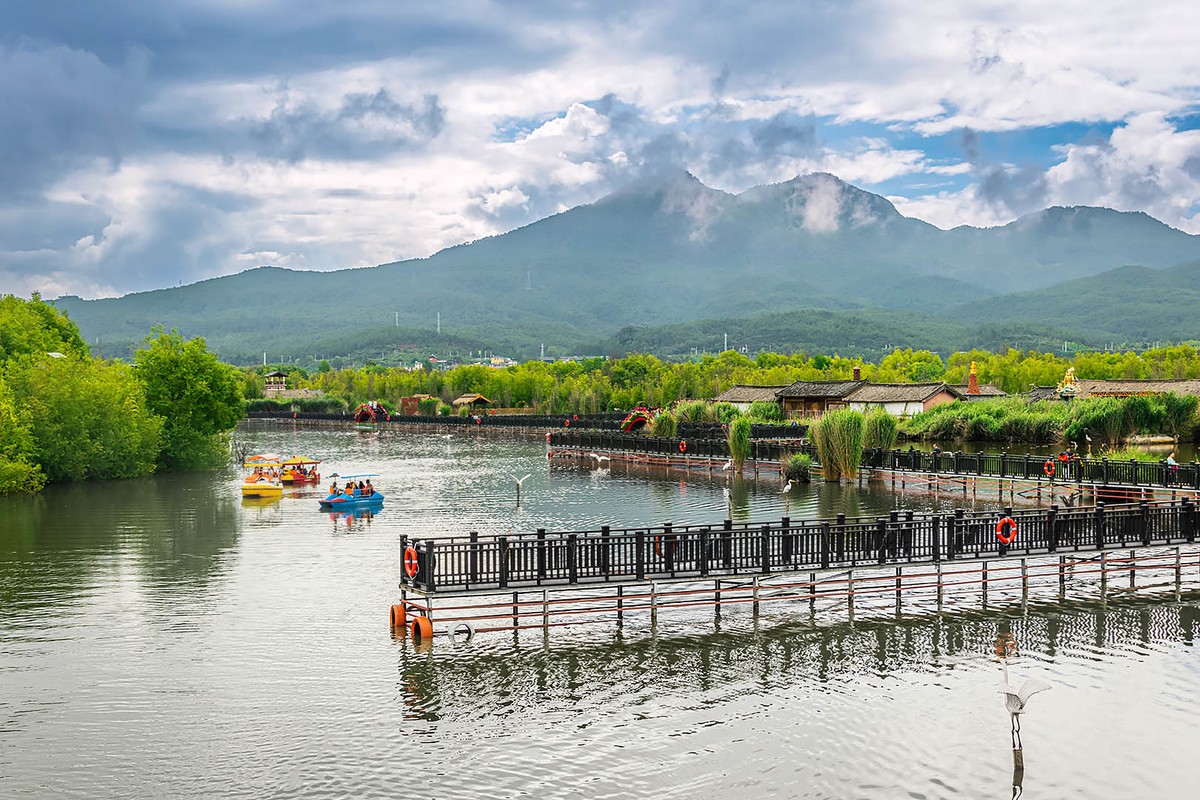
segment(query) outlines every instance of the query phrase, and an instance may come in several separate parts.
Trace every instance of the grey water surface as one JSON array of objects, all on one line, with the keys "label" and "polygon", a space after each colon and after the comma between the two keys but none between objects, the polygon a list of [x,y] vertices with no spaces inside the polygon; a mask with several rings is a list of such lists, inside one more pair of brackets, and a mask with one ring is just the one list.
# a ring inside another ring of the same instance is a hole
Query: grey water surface
[{"label": "grey water surface", "polygon": [[[50,488],[38,497],[0,498],[0,797],[309,798],[710,798],[747,797],[914,798],[1013,797],[1010,721],[997,687],[1003,675],[993,649],[998,633],[1011,633],[1020,648],[1008,667],[1013,683],[1035,676],[1054,687],[1032,698],[1024,722],[1024,798],[1193,797],[1200,717],[1200,656],[1195,645],[1200,602],[1193,593],[1031,603],[958,603],[941,614],[920,599],[895,613],[865,609],[852,623],[835,609],[779,604],[755,619],[748,609],[662,616],[654,629],[645,618],[521,634],[481,634],[469,643],[438,640],[422,648],[388,630],[387,611],[397,599],[398,537],[714,522],[877,514],[896,508],[953,508],[962,497],[891,493],[880,487],[812,484],[782,495],[778,479],[550,464],[544,442],[459,433],[370,433],[258,423],[240,429],[236,438],[251,449],[321,457],[323,473],[370,471],[387,500],[374,516],[346,517],[318,511],[318,489],[289,490],[279,502],[242,501],[236,471]],[[514,484],[526,474],[518,508]]]}]

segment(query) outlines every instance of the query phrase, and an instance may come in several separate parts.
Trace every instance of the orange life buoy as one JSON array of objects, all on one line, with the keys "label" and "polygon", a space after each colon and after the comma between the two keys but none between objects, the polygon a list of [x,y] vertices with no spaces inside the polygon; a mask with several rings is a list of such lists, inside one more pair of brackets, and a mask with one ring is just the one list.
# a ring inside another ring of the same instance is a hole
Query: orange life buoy
[{"label": "orange life buoy", "polygon": [[570,420],[568,419],[569,420],[564,420],[564,427],[569,427],[570,425]]},{"label": "orange life buoy", "polygon": [[577,414],[573,414],[572,417],[572,419],[577,421],[579,418]]},{"label": "orange life buoy", "polygon": [[404,571],[409,578],[413,578],[417,573],[419,568],[417,551],[411,546],[405,549],[403,556]]},{"label": "orange life buoy", "polygon": [[548,444],[551,443],[552,434],[548,431],[546,434],[546,441]]},{"label": "orange life buoy", "polygon": [[1000,659],[1005,659],[1017,656],[1019,653],[1018,645],[1015,639],[1011,633],[1002,633],[997,638],[995,644],[995,655]]},{"label": "orange life buoy", "polygon": [[1043,466],[1044,473],[1048,476],[1053,476],[1055,473],[1055,465],[1052,459],[1047,459]]},{"label": "orange life buoy", "polygon": [[679,443],[678,448],[681,453],[685,453],[687,450],[687,444],[685,440],[681,440]]},{"label": "orange life buoy", "polygon": [[1007,545],[1012,543],[1015,539],[1017,535],[1017,527],[1015,521],[1010,517],[1006,516],[998,521],[996,528],[996,535],[999,541]]}]

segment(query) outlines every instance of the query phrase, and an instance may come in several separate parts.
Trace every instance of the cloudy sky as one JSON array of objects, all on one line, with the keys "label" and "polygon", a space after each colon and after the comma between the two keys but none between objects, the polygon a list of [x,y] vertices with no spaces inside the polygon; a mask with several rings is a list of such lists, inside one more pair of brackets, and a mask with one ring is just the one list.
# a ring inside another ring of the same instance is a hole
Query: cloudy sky
[{"label": "cloudy sky", "polygon": [[1200,3],[1191,0],[1139,3],[1081,0],[932,3],[842,0],[754,3],[743,0],[520,0],[124,0],[9,3],[0,30],[0,293],[105,296],[188,283],[265,264],[320,270],[387,263],[503,231],[600,197],[634,177],[680,165],[711,186],[733,192],[819,170],[890,198],[902,213],[942,226],[1000,224],[1043,206],[1086,204],[1144,211],[1193,234],[1200,231]]}]

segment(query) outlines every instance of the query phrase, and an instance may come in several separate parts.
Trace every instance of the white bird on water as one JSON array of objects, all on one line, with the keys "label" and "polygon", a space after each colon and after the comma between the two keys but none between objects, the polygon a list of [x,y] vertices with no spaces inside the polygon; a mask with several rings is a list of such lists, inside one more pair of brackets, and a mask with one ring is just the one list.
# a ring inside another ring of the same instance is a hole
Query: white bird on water
[{"label": "white bird on water", "polygon": [[531,473],[519,478],[514,477],[516,476],[509,475],[509,477],[513,479],[516,483],[519,489],[522,485],[524,480],[528,479],[531,475]]},{"label": "white bird on water", "polygon": [[721,469],[724,471],[730,470],[732,467],[732,460],[728,460],[722,465]]},{"label": "white bird on water", "polygon": [[793,480],[789,479],[786,484],[782,489],[782,493],[787,493],[793,488],[794,484]]},{"label": "white bird on water", "polygon": [[602,455],[594,452],[589,452],[587,455],[593,459],[598,463],[610,460],[610,457],[606,455]]},{"label": "white bird on water", "polygon": [[1025,712],[1026,705],[1030,697],[1039,692],[1052,688],[1050,684],[1037,678],[1028,678],[1018,690],[1008,682],[1007,663],[1004,665],[1004,679],[1000,686],[1000,691],[1005,697],[1005,705],[1010,715],[1012,730],[1012,743],[1014,750],[1021,749],[1020,729],[1020,715]]}]

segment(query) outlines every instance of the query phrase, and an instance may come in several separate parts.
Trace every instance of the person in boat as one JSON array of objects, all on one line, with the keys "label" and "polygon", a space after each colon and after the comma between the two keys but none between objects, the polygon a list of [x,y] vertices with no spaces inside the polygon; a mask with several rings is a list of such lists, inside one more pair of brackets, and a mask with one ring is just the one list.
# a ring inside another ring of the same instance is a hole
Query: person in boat
[{"label": "person in boat", "polygon": [[338,494],[339,490],[336,479],[330,483],[328,492],[330,495],[334,495]]},{"label": "person in boat", "polygon": [[374,494],[374,489],[369,478],[366,481],[366,494],[369,496]]}]

